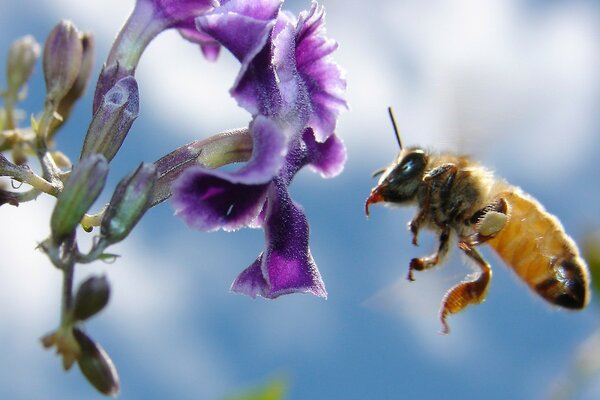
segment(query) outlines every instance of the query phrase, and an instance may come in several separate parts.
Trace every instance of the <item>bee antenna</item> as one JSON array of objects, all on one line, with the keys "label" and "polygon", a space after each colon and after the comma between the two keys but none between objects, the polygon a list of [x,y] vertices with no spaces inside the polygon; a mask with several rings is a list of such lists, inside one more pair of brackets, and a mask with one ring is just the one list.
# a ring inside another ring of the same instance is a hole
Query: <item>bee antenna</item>
[{"label": "bee antenna", "polygon": [[396,123],[395,118],[393,114],[392,107],[388,107],[388,111],[393,127],[397,140],[400,150],[402,150],[402,144],[398,128]]}]

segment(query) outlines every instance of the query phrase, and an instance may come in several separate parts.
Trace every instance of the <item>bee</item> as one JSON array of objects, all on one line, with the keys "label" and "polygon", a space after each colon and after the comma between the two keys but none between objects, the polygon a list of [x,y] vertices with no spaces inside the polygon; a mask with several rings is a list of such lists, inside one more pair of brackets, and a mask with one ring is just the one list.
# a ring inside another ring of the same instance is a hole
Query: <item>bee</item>
[{"label": "bee", "polygon": [[419,147],[403,148],[392,111],[388,109],[400,149],[399,155],[389,166],[376,172],[373,176],[381,175],[377,185],[372,190],[365,203],[365,213],[369,217],[369,205],[381,202],[398,205],[417,205],[417,214],[408,224],[414,246],[418,245],[418,232],[424,227],[440,235],[436,253],[410,260],[407,280],[414,281],[414,271],[424,271],[442,263],[448,252],[451,240],[457,239],[458,248],[472,260],[478,268],[478,272],[449,289],[443,298],[439,313],[443,334],[449,334],[448,316],[459,312],[471,304],[484,302],[492,275],[491,267],[476,248],[482,244],[488,244],[519,277],[535,292],[551,304],[573,310],[583,309],[588,303],[590,295],[588,269],[574,242],[565,232],[559,220],[545,210],[539,202],[519,188],[497,177],[488,169],[466,156],[449,153],[432,153]]}]

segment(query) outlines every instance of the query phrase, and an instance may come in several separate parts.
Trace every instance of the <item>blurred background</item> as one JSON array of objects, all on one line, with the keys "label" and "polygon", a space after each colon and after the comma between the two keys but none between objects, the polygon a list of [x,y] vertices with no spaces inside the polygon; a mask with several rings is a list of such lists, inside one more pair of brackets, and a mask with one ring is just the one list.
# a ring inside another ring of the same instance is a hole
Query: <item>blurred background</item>
[{"label": "blurred background", "polygon": [[[468,153],[531,194],[562,220],[567,232],[579,243],[600,226],[600,113],[600,3],[596,1],[491,0],[429,1],[414,0],[369,2],[325,0],[328,36],[341,43],[334,59],[347,71],[349,111],[342,113],[337,132],[348,147],[348,161],[343,175],[326,181],[306,170],[299,174],[290,188],[294,199],[303,205],[311,225],[311,249],[330,294],[327,300],[305,295],[284,296],[273,302],[228,293],[231,282],[263,249],[262,230],[208,233],[190,230],[165,203],[150,211],[128,240],[112,249],[122,256],[116,263],[77,267],[77,281],[94,272],[105,271],[114,289],[108,309],[85,325],[89,334],[109,352],[121,375],[121,399],[222,399],[277,379],[286,382],[286,399],[543,399],[568,389],[567,398],[600,399],[600,381],[595,374],[581,375],[581,354],[589,373],[600,360],[593,336],[600,327],[598,298],[584,312],[572,313],[554,309],[538,298],[487,248],[483,252],[495,271],[486,302],[450,318],[451,335],[439,335],[438,307],[445,291],[472,271],[457,250],[442,267],[417,275],[414,283],[405,280],[409,259],[431,253],[436,244],[431,234],[422,233],[419,247],[413,247],[406,225],[416,210],[373,206],[369,221],[364,214],[364,201],[375,182],[370,173],[393,160],[398,150],[385,107],[393,105],[404,144]],[[40,197],[36,202],[0,207],[0,372],[0,397],[7,399],[102,399],[75,369],[65,374],[56,355],[43,349],[38,338],[55,328],[59,320],[61,275],[34,247],[49,235],[50,198]],[[151,161],[190,141],[247,124],[251,117],[227,94],[240,66],[225,50],[216,64],[205,61],[196,47],[172,32],[160,34],[143,56],[137,74],[141,97],[140,114],[111,170],[109,188],[142,160]],[[12,40],[32,33],[41,44],[59,18],[71,19],[80,30],[93,32],[97,41],[96,77],[113,39],[135,1],[0,1],[0,66]],[[91,88],[59,135],[56,144],[76,160],[91,116]],[[37,64],[27,100],[20,105],[30,113],[43,109],[43,75]],[[296,13],[310,6],[309,0],[285,2],[284,7]]]}]

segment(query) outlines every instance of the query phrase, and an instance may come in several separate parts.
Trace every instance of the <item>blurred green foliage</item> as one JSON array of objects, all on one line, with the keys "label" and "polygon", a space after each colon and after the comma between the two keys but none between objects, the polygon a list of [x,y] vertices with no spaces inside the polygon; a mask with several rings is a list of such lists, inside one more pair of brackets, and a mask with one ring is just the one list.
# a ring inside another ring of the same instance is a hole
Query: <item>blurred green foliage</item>
[{"label": "blurred green foliage", "polygon": [[285,379],[279,378],[271,380],[261,387],[251,389],[239,394],[225,398],[224,400],[283,400],[286,393],[288,385]]},{"label": "blurred green foliage", "polygon": [[598,301],[600,301],[600,230],[596,230],[586,235],[583,245],[583,255],[587,262],[589,267],[593,297]]}]

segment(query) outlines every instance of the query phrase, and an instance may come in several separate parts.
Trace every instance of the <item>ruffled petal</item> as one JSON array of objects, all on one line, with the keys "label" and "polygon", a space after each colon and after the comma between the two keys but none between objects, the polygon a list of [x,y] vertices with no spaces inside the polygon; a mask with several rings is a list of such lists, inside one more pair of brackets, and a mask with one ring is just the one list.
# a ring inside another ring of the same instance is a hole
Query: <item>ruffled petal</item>
[{"label": "ruffled petal", "polygon": [[294,24],[288,22],[284,22],[287,18],[280,18],[273,40],[273,57],[272,62],[275,68],[279,90],[282,101],[278,114],[279,118],[285,119],[288,124],[297,128],[297,132],[301,132],[309,120],[310,114],[312,110],[311,102],[305,82],[299,74],[296,62],[295,53],[296,49]]},{"label": "ruffled petal", "polygon": [[278,0],[261,0],[251,1],[233,0],[196,19],[196,25],[199,31],[211,36],[229,50],[245,66],[265,45],[282,2]]},{"label": "ruffled petal", "polygon": [[329,136],[323,143],[318,142],[315,137],[313,129],[307,128],[303,134],[303,138],[307,148],[308,165],[323,177],[328,178],[334,177],[341,173],[344,167],[347,157],[346,149],[341,139],[334,134]]},{"label": "ruffled petal", "polygon": [[[280,181],[276,179],[269,189],[265,230],[267,245],[265,252],[249,267],[239,275],[232,285],[232,291],[249,295],[253,297],[259,295],[266,298],[275,298],[282,295],[292,293],[310,293],[320,297],[327,297],[323,281],[317,268],[309,249],[309,228],[306,216],[299,205],[292,201],[288,194],[286,185]],[[260,276],[258,266],[260,266]]]},{"label": "ruffled petal", "polygon": [[341,109],[348,106],[344,98],[346,82],[338,65],[331,59],[330,55],[338,47],[336,42],[324,36],[324,10],[318,8],[314,1],[309,11],[301,13],[296,31],[296,62],[299,73],[306,85],[311,103],[312,109],[308,125],[314,129],[317,140],[322,143],[334,132],[337,118]]},{"label": "ruffled petal", "polygon": [[242,64],[231,93],[241,107],[245,108],[252,114],[275,115],[281,102],[279,92],[277,88],[277,80],[272,63],[270,39],[281,5],[281,0],[262,0],[258,1],[244,0],[232,0],[212,12],[197,19],[197,25],[198,29],[210,35],[231,52]]}]

